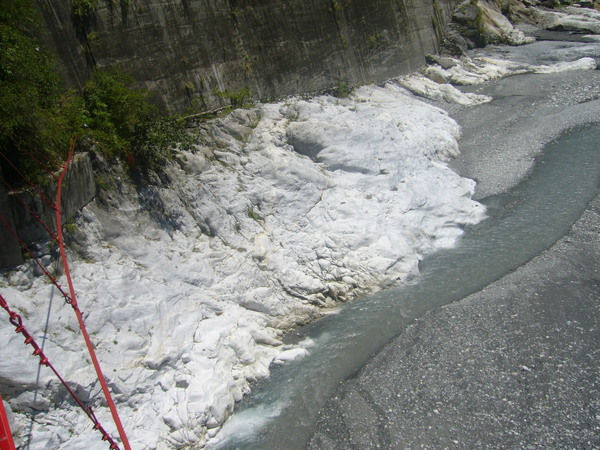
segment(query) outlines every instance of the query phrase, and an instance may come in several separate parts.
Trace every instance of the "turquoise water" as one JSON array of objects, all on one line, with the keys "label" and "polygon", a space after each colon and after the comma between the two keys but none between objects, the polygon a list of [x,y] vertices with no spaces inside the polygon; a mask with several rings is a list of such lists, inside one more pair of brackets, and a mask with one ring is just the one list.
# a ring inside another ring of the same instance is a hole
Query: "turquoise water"
[{"label": "turquoise water", "polygon": [[295,342],[309,337],[315,344],[306,358],[275,369],[269,379],[255,386],[253,394],[242,402],[239,409],[222,431],[225,440],[218,448],[292,449],[305,447],[319,411],[335,390],[338,383],[352,375],[380,348],[405,329],[410,322],[433,309],[461,299],[479,290],[517,268],[549,247],[567,232],[600,188],[600,128],[596,126],[571,131],[546,147],[543,155],[528,178],[510,192],[484,200],[490,217],[483,222],[468,229],[456,248],[438,252],[427,257],[420,266],[421,274],[413,285],[392,289],[354,302],[344,307],[338,314],[330,316],[300,330],[288,339]]}]

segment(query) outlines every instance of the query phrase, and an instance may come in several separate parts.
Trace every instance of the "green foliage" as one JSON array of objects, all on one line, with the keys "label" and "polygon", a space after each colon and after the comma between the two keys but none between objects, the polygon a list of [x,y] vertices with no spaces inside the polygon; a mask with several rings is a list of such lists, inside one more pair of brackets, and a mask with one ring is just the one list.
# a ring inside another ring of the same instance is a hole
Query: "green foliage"
[{"label": "green foliage", "polygon": [[254,208],[249,207],[247,211],[247,213],[248,217],[258,222],[263,220],[263,218],[257,213],[252,209]]},{"label": "green foliage", "polygon": [[133,143],[140,127],[158,116],[158,110],[148,100],[148,91],[132,88],[134,80],[132,76],[116,68],[104,70],[96,70],[91,79],[86,83],[83,94],[86,118],[86,126],[89,130],[88,134],[94,138],[100,143],[102,151],[110,156],[121,156],[130,154],[133,150]]},{"label": "green foliage", "polygon": [[100,34],[96,31],[92,31],[94,32],[90,32],[87,36],[87,40],[90,42],[96,41],[100,38]]},{"label": "green foliage", "polygon": [[146,166],[159,167],[172,158],[177,147],[181,150],[194,151],[194,146],[195,140],[185,129],[185,121],[176,117],[164,117],[153,121],[145,123],[138,127],[134,143],[134,153]]},{"label": "green foliage", "polygon": [[212,93],[229,101],[232,108],[240,108],[250,106],[253,104],[250,90],[248,88],[244,88],[237,91],[215,91]]},{"label": "green foliage", "polygon": [[[34,32],[41,29],[41,19],[36,13],[31,0],[1,0],[0,9],[0,150],[12,163],[8,163],[3,157],[0,162],[3,172],[10,181],[20,178],[16,170],[22,170],[30,174],[33,179],[41,175],[34,158],[46,161],[64,153],[64,146],[68,150],[69,137],[47,129],[56,124],[57,109],[61,107],[59,78],[56,73],[52,56],[40,43],[40,39]],[[67,127],[67,121],[60,124]]]},{"label": "green foliage", "polygon": [[[81,139],[90,139],[97,143],[96,149],[109,157],[128,160],[131,165],[146,168],[157,168],[171,158],[178,142],[183,148],[192,149],[192,139],[185,131],[185,122],[176,118],[164,118],[150,101],[148,91],[134,88],[135,81],[132,76],[118,69],[97,70],[86,84],[82,93],[62,92],[53,56],[42,44],[35,32],[44,28],[32,0],[0,0],[0,166],[6,180],[14,187],[23,182],[22,173],[35,183],[42,184],[48,179],[46,171],[56,169],[67,155],[71,138],[76,134]],[[74,7],[93,6],[96,2],[89,0],[74,1]]]},{"label": "green foliage", "polygon": [[84,18],[96,9],[98,5],[98,0],[73,0],[72,11],[74,16],[80,19]]},{"label": "green foliage", "polygon": [[338,84],[331,92],[332,95],[338,98],[345,98],[349,96],[352,91],[352,87],[346,82],[339,82]]},{"label": "green foliage", "polygon": [[84,91],[85,111],[88,118],[88,135],[98,141],[101,151],[109,156],[126,158],[130,164],[144,168],[158,168],[173,157],[178,142],[182,149],[193,150],[193,139],[185,130],[185,122],[175,117],[161,117],[157,108],[148,101],[149,91],[133,88],[134,80],[130,75],[117,69],[110,69],[95,72],[91,80],[87,83]]},{"label": "green foliage", "polygon": [[350,1],[348,0],[332,0],[331,4],[330,11],[338,13],[342,13],[344,9],[350,6]]},{"label": "green foliage", "polygon": [[385,42],[383,35],[380,33],[376,33],[372,35],[369,35],[367,38],[369,48],[373,49],[381,45]]},{"label": "green foliage", "polygon": [[96,173],[94,176],[94,180],[97,188],[101,189],[102,190],[106,190],[110,188],[110,179],[105,176],[106,175]]},{"label": "green foliage", "polygon": [[78,231],[78,227],[76,223],[74,218],[69,218],[66,222],[63,227],[65,232],[69,234],[73,234],[77,232]]},{"label": "green foliage", "polygon": [[236,108],[248,106],[253,104],[251,97],[251,93],[248,88],[244,88],[240,90],[231,93],[229,97],[231,102],[232,107]]}]

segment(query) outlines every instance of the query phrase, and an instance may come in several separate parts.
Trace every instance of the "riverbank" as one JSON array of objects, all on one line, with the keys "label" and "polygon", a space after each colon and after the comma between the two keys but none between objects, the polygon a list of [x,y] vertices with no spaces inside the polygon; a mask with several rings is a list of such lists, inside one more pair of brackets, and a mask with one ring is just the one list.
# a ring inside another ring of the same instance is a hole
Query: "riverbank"
[{"label": "riverbank", "polygon": [[[457,150],[458,126],[444,111],[430,107],[403,89],[400,80],[381,86],[363,86],[347,97],[291,98],[276,104],[266,104],[197,126],[202,142],[195,153],[182,152],[175,163],[149,184],[133,183],[124,172],[108,173],[116,189],[107,190],[79,216],[72,240],[79,246],[74,273],[82,302],[89,306],[87,318],[122,412],[134,446],[142,448],[173,448],[202,447],[210,438],[218,439],[220,426],[233,411],[234,405],[270,373],[271,367],[312,353],[312,342],[284,343],[284,333],[361,294],[406,281],[415,275],[422,256],[453,245],[463,229],[483,219],[483,207],[470,199],[474,184],[450,171],[444,163]],[[10,329],[5,329],[8,355],[0,366],[0,376],[12,397],[20,439],[24,442],[29,432],[36,447],[89,448],[95,440],[84,419],[60,394],[47,375],[42,374],[39,385],[51,386],[34,394],[37,366],[34,360],[14,368],[11,361],[27,359],[26,351]],[[47,329],[36,328],[36,335],[47,336],[48,353],[56,355],[77,388],[96,399],[97,386],[81,353],[68,306],[55,303]],[[35,277],[30,264],[6,276],[6,292],[29,322],[40,327],[46,320],[55,291],[42,280]],[[461,97],[456,89],[430,81],[438,91],[463,101],[489,101],[484,95]],[[571,70],[591,69],[595,62],[573,55]],[[556,65],[525,70],[565,70],[560,60]],[[309,383],[321,378],[311,371]],[[332,366],[321,364],[324,371],[333,372]],[[353,302],[348,308],[361,308],[360,302]]]},{"label": "riverbank", "polygon": [[[590,71],[572,71],[567,74],[563,73],[531,74],[516,75],[481,85],[462,88],[466,91],[495,98],[493,102],[473,107],[452,103],[435,103],[446,110],[461,125],[460,156],[451,161],[450,165],[456,172],[477,182],[474,198],[480,199],[506,191],[520,182],[531,170],[545,145],[570,129],[598,122],[600,107],[600,70]],[[600,60],[600,45],[583,42],[541,41],[521,47],[494,47],[473,52],[473,57],[497,57],[501,55],[513,61],[539,65],[554,63],[558,60],[572,61],[585,56]],[[574,37],[565,33],[554,33],[554,38]]]},{"label": "riverbank", "polygon": [[[550,249],[516,271],[464,300],[433,311],[417,321],[382,351],[353,379],[345,384],[328,406],[320,421],[310,447],[319,449],[348,447],[352,445],[389,448],[418,448],[544,447],[597,448],[600,444],[600,406],[599,385],[600,361],[598,354],[600,310],[597,303],[600,296],[600,198],[596,197],[570,232]],[[356,417],[360,417],[364,426],[357,428]],[[386,419],[383,423],[377,420],[381,413]]]},{"label": "riverbank", "polygon": [[[465,227],[485,218],[484,207],[470,199],[475,183],[456,174],[443,164],[458,150],[459,127],[445,112],[422,102],[394,83],[383,86],[362,86],[347,97],[290,98],[198,124],[193,131],[200,140],[194,152],[182,151],[161,174],[148,174],[149,180],[133,180],[130,174],[97,158],[98,174],[105,187],[71,227],[71,270],[86,320],[134,448],[199,448],[215,435],[254,382],[269,377],[272,363],[281,364],[307,355],[306,346],[283,343],[283,334],[362,294],[401,282],[415,275],[422,255],[453,245]],[[7,344],[6,357],[0,360],[0,386],[15,415],[14,431],[20,446],[30,439],[32,448],[80,448],[103,443],[87,429],[86,418],[65,400],[49,373],[39,370],[13,329],[0,328],[0,336]],[[108,422],[96,394],[98,385],[87,364],[71,311],[66,303],[52,300],[59,295],[37,274],[31,261],[0,279],[5,297],[26,319],[31,332],[46,339],[47,354],[69,375],[69,382],[94,400],[101,422]]]},{"label": "riverbank", "polygon": [[[369,447],[398,448],[563,447],[594,448],[600,446],[599,383],[600,364],[597,355],[600,336],[597,326],[599,319],[600,199],[597,195],[568,234],[551,247],[514,272],[461,301],[432,311],[416,321],[373,358],[355,377],[343,384],[323,412],[310,446],[314,448]],[[494,102],[471,109],[452,105],[447,108],[463,128],[462,155],[451,164],[460,174],[477,179],[476,197],[481,198],[505,191],[526,177],[544,145],[572,127],[598,121],[598,72],[515,76],[473,89],[476,93],[495,96]],[[516,57],[538,58],[551,57],[566,46],[556,43],[536,43],[531,54],[531,47],[504,50],[522,53]]]}]

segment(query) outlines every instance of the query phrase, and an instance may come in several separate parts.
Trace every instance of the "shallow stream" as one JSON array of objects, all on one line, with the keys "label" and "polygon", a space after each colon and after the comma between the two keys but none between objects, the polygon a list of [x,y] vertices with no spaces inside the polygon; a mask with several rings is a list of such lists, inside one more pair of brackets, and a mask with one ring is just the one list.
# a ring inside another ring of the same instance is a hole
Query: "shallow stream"
[{"label": "shallow stream", "polygon": [[242,403],[240,408],[222,430],[223,443],[218,448],[303,448],[310,436],[318,413],[340,382],[353,374],[380,348],[403,330],[415,319],[433,309],[461,299],[479,290],[520,266],[549,247],[567,232],[600,187],[600,160],[598,150],[600,127],[595,126],[573,130],[547,146],[531,174],[520,184],[506,194],[491,197],[483,201],[487,206],[489,218],[481,223],[468,229],[455,248],[438,252],[425,258],[420,268],[421,274],[414,284],[386,291],[355,302],[290,336],[291,341],[313,340],[308,357],[275,369],[269,379],[255,386],[253,394]]}]

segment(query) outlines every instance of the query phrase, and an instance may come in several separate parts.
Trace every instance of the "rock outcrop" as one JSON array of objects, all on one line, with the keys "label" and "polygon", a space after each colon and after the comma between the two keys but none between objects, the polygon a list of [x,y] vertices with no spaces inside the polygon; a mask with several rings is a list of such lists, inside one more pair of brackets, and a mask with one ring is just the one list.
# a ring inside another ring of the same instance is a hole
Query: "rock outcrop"
[{"label": "rock outcrop", "polygon": [[[18,233],[20,239],[30,245],[37,241],[46,242],[48,238],[48,232],[45,226],[52,230],[56,230],[56,216],[54,207],[48,201],[55,202],[58,185],[56,180],[51,179],[46,186],[40,187],[38,191],[30,190],[7,192],[3,184],[0,188],[0,216],[8,222],[0,227],[0,239],[3,243],[2,254],[0,258],[0,269],[13,267],[23,262],[19,242],[14,233]],[[91,161],[88,153],[81,153],[76,156],[71,163],[65,179],[62,209],[64,220],[69,219],[92,200],[96,193],[96,186]]]},{"label": "rock outcrop", "polygon": [[465,50],[492,44],[500,44],[521,45],[532,41],[533,39],[527,37],[520,31],[514,28],[509,19],[522,20],[527,17],[527,8],[523,3],[513,0],[465,0],[457,6],[453,13],[451,22],[447,31],[447,40],[444,48],[451,53],[461,53]]}]

